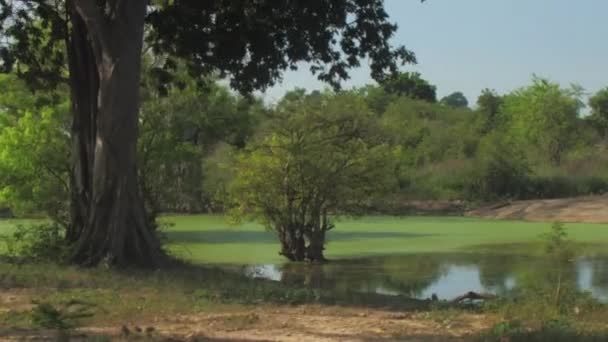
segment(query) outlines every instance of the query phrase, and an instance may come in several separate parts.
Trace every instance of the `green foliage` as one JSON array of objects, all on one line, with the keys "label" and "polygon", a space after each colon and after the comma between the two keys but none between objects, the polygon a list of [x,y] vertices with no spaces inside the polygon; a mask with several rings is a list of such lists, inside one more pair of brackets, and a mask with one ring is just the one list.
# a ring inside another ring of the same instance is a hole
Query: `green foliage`
[{"label": "green foliage", "polygon": [[36,262],[46,262],[61,261],[67,256],[68,248],[64,239],[65,228],[57,223],[48,223],[28,226],[19,225],[11,235],[0,235],[0,242],[4,242],[5,246],[4,251],[4,255],[0,254],[0,256],[5,256],[9,261],[22,263],[23,261]]},{"label": "green foliage", "polygon": [[[214,171],[206,160],[217,151],[229,146],[243,147],[257,124],[265,109],[259,100],[235,96],[224,86],[220,86],[212,80],[199,80],[190,76],[181,65],[170,75],[172,83],[162,85],[162,91],[158,91],[160,81],[154,77],[155,65],[150,62],[146,64],[147,75],[140,124],[140,136],[138,149],[140,180],[146,204],[150,212],[158,213],[162,211],[179,212],[199,212],[222,207],[223,203],[217,203],[217,188],[209,189],[203,185],[213,184],[208,178],[207,171]],[[216,175],[208,175],[212,178]]]},{"label": "green foliage", "polygon": [[560,88],[559,84],[553,83],[545,79],[534,77],[532,85],[518,90],[506,96],[502,114],[508,122],[508,132],[524,146],[540,146],[540,153],[555,165],[559,165],[562,161],[565,150],[572,146],[576,131],[578,117],[581,103],[576,92]]},{"label": "green foliage", "polygon": [[500,117],[499,116],[500,111],[503,104],[503,98],[494,91],[489,89],[484,89],[480,95],[477,100],[478,111],[481,115],[481,133],[485,134],[495,129],[499,124]]},{"label": "green foliage", "polygon": [[525,194],[530,172],[530,168],[523,152],[511,141],[507,137],[495,133],[487,136],[482,139],[478,150],[474,168],[469,176],[470,178],[466,190],[469,198],[473,199],[490,200],[494,200],[502,198],[518,198]]},{"label": "green foliage", "polygon": [[203,169],[204,178],[202,187],[209,196],[211,209],[218,212],[225,210],[230,203],[230,184],[235,176],[234,172],[234,168],[238,151],[231,145],[221,143],[216,145],[214,151],[210,153],[208,157],[203,160]]},{"label": "green foliage", "polygon": [[400,97],[406,97],[425,101],[433,103],[437,101],[436,96],[436,87],[423,79],[419,73],[414,73],[404,72],[382,81],[381,86],[386,93],[396,95]]},{"label": "green foliage", "polygon": [[608,139],[608,87],[599,91],[595,94],[589,99],[589,106],[591,109],[591,115],[590,119],[594,127],[598,132],[604,139]]},{"label": "green foliage", "polygon": [[559,262],[567,262],[574,256],[574,252],[572,249],[572,242],[568,238],[568,234],[564,224],[559,222],[555,222],[551,227],[551,231],[543,236],[545,243],[545,248],[548,255],[552,258]]},{"label": "green foliage", "polygon": [[463,108],[468,107],[468,101],[462,92],[457,91],[453,93],[442,98],[440,102],[443,106],[444,105],[455,108]]},{"label": "green foliage", "polygon": [[247,152],[240,155],[237,162],[236,177],[231,187],[231,192],[236,206],[234,213],[239,217],[251,217],[262,221],[268,228],[277,232],[281,241],[306,238],[310,242],[318,239],[323,243],[325,232],[334,227],[329,217],[346,214],[361,214],[375,194],[390,189],[394,180],[392,176],[394,152],[383,140],[380,132],[374,123],[374,117],[362,99],[353,93],[304,95],[301,91],[287,95],[279,105],[265,129],[265,134],[256,142],[248,147]]},{"label": "green foliage", "polygon": [[5,120],[0,125],[0,206],[10,207],[15,214],[20,215],[43,212],[64,225],[67,220],[67,206],[69,163],[68,105],[64,98],[57,103],[49,102],[48,95],[44,93],[34,94],[26,91],[23,84],[11,77],[5,75],[0,78],[0,87],[6,87],[8,83],[13,85],[12,91],[0,94],[0,120]]},{"label": "green foliage", "polygon": [[[283,70],[296,67],[299,61],[309,62],[320,79],[335,85],[348,78],[348,71],[359,66],[361,57],[370,62],[372,78],[382,80],[387,74],[396,72],[400,63],[415,62],[415,55],[402,46],[392,47],[389,42],[398,28],[389,21],[382,0],[322,1],[314,4],[285,2],[274,6],[255,2],[244,4],[221,0],[185,4],[178,2],[155,2],[148,12],[146,20],[146,40],[156,56],[168,56],[158,68],[159,72],[175,68],[175,58],[187,57],[190,71],[197,75],[219,74],[230,77],[233,88],[248,92],[271,85],[279,79]],[[65,44],[78,29],[81,18],[77,8],[81,4],[68,2],[66,7],[61,1],[36,1],[19,0],[0,2],[0,35],[7,38],[0,41],[0,72],[17,71],[21,77],[37,88],[51,88],[66,81],[69,48]],[[105,11],[106,1],[101,1],[92,10],[102,18],[107,27],[111,27],[110,14]],[[214,18],[221,18],[222,25],[218,26]],[[200,44],[201,39],[208,43]]]}]

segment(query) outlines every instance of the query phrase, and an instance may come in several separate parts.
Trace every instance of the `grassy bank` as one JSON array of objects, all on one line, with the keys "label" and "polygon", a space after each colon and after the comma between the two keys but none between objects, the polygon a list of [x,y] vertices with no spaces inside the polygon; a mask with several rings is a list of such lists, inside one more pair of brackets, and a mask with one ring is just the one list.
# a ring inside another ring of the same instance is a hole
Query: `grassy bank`
[{"label": "grassy bank", "polygon": [[[328,259],[411,253],[447,253],[455,252],[532,253],[543,252],[538,244],[540,235],[548,231],[551,223],[493,220],[459,217],[407,217],[370,216],[357,219],[343,219],[337,222],[336,228],[330,232],[326,252]],[[188,216],[162,216],[161,221],[173,224],[165,232],[168,249],[180,258],[200,263],[223,263],[246,264],[279,263],[284,261],[277,253],[279,249],[275,236],[256,223],[232,225],[222,216],[206,215],[190,215]],[[608,224],[595,224],[571,223],[566,225],[570,237],[580,245],[582,254],[608,253],[604,247],[608,242]],[[0,235],[10,233],[17,224],[29,224],[41,221],[29,220],[0,220]],[[5,247],[0,243],[0,249]]]},{"label": "grassy bank", "polygon": [[[388,254],[454,252],[513,252],[514,247],[519,252],[533,253],[541,250],[537,245],[540,235],[547,232],[550,227],[549,223],[492,220],[458,217],[365,217],[360,219],[344,219],[338,222],[336,228],[329,233],[329,241],[326,251],[328,257],[333,259]],[[274,263],[284,261],[277,253],[278,245],[273,234],[257,224],[249,223],[236,226],[230,224],[221,216],[199,215],[195,216],[165,216],[162,221],[175,223],[166,233],[171,251],[186,259],[206,263],[236,263],[245,264]],[[601,253],[606,249],[600,245],[608,243],[608,224],[566,224],[571,239],[584,245],[583,253]]]},{"label": "grassy bank", "polygon": [[319,294],[305,287],[289,286],[268,281],[247,279],[238,274],[201,266],[186,266],[170,270],[146,271],[113,271],[101,269],[84,269],[46,264],[12,265],[0,262],[0,286],[2,293],[0,304],[0,340],[40,339],[66,341],[69,334],[73,341],[256,341],[265,340],[294,341],[385,341],[404,340],[427,341],[505,341],[504,336],[513,336],[506,341],[603,341],[607,338],[608,311],[605,306],[593,304],[579,306],[575,315],[554,316],[557,308],[542,298],[528,298],[523,303],[507,302],[476,308],[382,295],[371,297],[354,293],[349,297],[332,293]]}]

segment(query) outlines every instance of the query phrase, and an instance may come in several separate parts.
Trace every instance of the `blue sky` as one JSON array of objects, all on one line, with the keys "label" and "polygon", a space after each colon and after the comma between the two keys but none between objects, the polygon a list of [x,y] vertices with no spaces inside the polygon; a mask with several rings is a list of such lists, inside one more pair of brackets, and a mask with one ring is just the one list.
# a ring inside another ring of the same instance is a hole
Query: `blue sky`
[{"label": "blue sky", "polygon": [[[482,88],[491,88],[503,93],[525,85],[530,81],[532,74],[547,77],[566,86],[576,82],[590,92],[608,86],[608,0],[429,0],[422,4],[417,0],[385,0],[385,4],[392,21],[400,25],[392,44],[399,45],[404,44],[417,55],[418,65],[404,66],[404,71],[417,71],[422,73],[423,77],[437,86],[440,97],[455,91],[462,91],[473,104]],[[264,98],[273,103],[286,91],[298,87],[309,89],[323,89],[326,85],[316,80],[305,66],[298,71],[285,73],[283,82],[267,90]],[[358,86],[373,82],[366,67],[351,72],[352,79],[345,83],[346,87]]]}]

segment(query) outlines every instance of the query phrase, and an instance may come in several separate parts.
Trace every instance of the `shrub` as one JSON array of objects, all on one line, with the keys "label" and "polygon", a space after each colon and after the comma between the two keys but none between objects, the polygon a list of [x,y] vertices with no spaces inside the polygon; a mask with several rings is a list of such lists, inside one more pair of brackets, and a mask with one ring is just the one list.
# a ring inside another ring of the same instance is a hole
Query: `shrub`
[{"label": "shrub", "polygon": [[13,234],[0,237],[6,246],[5,256],[11,261],[60,261],[64,259],[68,252],[68,247],[64,238],[65,228],[57,223],[46,223],[43,224],[28,226],[19,225]]},{"label": "shrub", "polygon": [[501,198],[519,198],[524,193],[530,178],[531,171],[524,153],[504,137],[496,134],[485,137],[481,142],[475,164],[465,187],[465,195],[468,199],[477,200],[495,200]]}]

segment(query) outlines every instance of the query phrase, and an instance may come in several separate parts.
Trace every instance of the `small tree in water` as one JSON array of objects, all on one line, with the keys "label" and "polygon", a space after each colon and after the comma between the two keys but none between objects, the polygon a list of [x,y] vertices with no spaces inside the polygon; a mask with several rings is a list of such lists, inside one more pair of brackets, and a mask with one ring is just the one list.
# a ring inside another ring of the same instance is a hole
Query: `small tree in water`
[{"label": "small tree in water", "polygon": [[239,219],[244,217],[253,218],[263,222],[268,229],[276,233],[281,244],[281,254],[292,261],[325,261],[323,252],[326,239],[326,233],[334,227],[332,218],[339,215],[354,215],[361,214],[374,196],[389,188],[393,181],[393,151],[383,140],[374,124],[373,115],[361,98],[349,93],[307,95],[302,91],[296,91],[286,95],[277,108],[260,138],[239,156],[236,167],[236,176],[231,186],[235,217]]},{"label": "small tree in water", "polygon": [[556,264],[557,268],[555,298],[554,296],[555,304],[559,306],[562,290],[562,285],[563,271],[566,266],[575,255],[566,229],[562,222],[556,222],[551,226],[551,231],[543,236],[545,240],[545,250],[551,261]]}]

